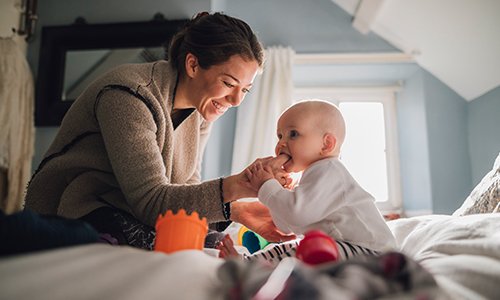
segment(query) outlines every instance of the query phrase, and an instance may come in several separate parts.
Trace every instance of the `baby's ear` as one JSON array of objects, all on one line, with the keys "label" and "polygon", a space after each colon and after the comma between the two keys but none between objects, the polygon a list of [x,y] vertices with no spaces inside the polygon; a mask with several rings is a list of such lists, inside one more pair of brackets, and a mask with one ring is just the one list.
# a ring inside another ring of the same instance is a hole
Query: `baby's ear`
[{"label": "baby's ear", "polygon": [[323,136],[323,145],[321,153],[324,155],[329,155],[334,152],[336,145],[337,141],[334,135],[330,133],[328,133]]}]

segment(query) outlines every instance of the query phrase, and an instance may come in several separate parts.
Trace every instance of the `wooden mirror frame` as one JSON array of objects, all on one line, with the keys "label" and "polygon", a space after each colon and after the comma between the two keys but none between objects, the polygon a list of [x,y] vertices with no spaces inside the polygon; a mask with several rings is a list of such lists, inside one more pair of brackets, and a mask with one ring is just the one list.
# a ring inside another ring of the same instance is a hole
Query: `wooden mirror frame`
[{"label": "wooden mirror frame", "polygon": [[63,26],[51,26],[43,27],[35,95],[35,126],[59,126],[64,116],[74,101],[70,100],[62,101],[63,86],[66,56],[67,51],[74,50],[127,48],[148,47],[158,47],[169,41],[185,24],[189,20],[166,20],[160,15],[156,15],[153,21],[109,24],[87,24],[81,19],[73,25]]}]

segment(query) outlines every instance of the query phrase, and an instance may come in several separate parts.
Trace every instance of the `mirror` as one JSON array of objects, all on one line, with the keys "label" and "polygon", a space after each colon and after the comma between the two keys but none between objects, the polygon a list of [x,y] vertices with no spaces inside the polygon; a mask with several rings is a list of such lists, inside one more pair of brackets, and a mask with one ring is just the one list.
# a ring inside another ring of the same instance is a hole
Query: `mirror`
[{"label": "mirror", "polygon": [[62,101],[74,101],[83,91],[89,84],[107,71],[122,64],[131,63],[142,63],[151,62],[164,59],[165,53],[163,47],[146,48],[141,47],[139,48],[134,48],[75,50],[67,51],[66,54],[62,95]]},{"label": "mirror", "polygon": [[73,25],[43,27],[35,98],[35,126],[59,126],[64,116],[71,105],[87,85],[100,75],[118,65],[125,63],[134,63],[149,62],[164,59],[165,55],[162,45],[170,40],[172,36],[180,30],[188,20],[165,20],[161,15],[157,15],[153,21],[128,23],[108,24],[87,24],[81,20]]}]

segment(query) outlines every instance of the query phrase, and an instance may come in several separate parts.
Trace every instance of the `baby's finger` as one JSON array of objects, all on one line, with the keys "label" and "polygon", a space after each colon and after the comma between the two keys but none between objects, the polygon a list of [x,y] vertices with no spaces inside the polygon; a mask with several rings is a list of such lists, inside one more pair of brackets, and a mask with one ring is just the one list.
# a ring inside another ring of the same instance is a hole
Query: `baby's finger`
[{"label": "baby's finger", "polygon": [[245,173],[248,178],[250,178],[252,175],[252,171],[251,170],[247,168],[246,170],[245,168]]},{"label": "baby's finger", "polygon": [[227,245],[234,246],[234,245],[233,241],[227,233],[223,238],[223,243]]}]

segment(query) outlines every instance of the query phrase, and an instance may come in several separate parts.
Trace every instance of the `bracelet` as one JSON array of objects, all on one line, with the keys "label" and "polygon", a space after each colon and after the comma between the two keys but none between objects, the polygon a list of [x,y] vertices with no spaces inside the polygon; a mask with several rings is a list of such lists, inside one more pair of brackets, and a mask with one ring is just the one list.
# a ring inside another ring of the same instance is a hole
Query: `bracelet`
[{"label": "bracelet", "polygon": [[222,205],[222,212],[225,219],[226,220],[230,220],[231,212],[231,202],[225,203],[224,204],[223,191],[223,177],[221,177],[220,182],[220,197]]}]

